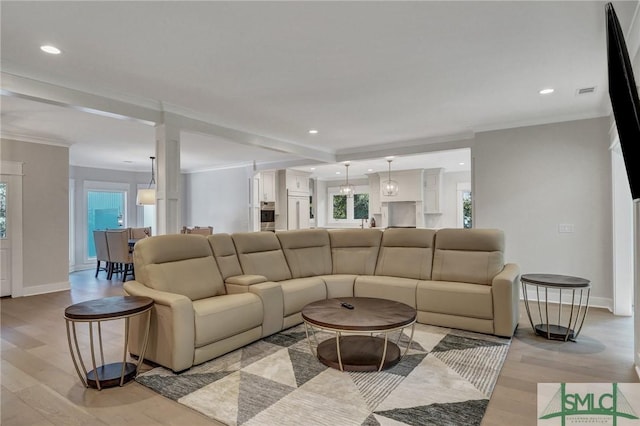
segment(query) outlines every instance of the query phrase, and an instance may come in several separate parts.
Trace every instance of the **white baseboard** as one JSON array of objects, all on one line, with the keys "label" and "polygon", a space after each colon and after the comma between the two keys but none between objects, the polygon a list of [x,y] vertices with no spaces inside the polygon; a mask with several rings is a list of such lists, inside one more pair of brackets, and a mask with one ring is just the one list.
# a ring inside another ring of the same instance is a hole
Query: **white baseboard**
[{"label": "white baseboard", "polygon": [[[609,298],[597,297],[589,296],[589,307],[602,308],[608,309],[611,312],[613,312],[613,300]],[[559,297],[559,292],[551,288],[548,293],[550,303],[558,303]],[[538,301],[537,293],[533,288],[527,288],[527,295],[529,300],[534,302]],[[570,291],[563,291],[562,298],[562,304],[570,305],[572,302]],[[545,299],[544,291],[542,288],[539,294],[540,294],[540,301],[544,303]],[[579,292],[576,292],[576,304],[579,300]],[[583,298],[583,306],[586,302],[586,292]],[[521,300],[525,300],[524,299],[521,294]]]},{"label": "white baseboard", "polygon": [[23,287],[23,296],[30,296],[49,293],[61,291],[70,290],[70,281],[54,283],[32,286],[27,286]]}]

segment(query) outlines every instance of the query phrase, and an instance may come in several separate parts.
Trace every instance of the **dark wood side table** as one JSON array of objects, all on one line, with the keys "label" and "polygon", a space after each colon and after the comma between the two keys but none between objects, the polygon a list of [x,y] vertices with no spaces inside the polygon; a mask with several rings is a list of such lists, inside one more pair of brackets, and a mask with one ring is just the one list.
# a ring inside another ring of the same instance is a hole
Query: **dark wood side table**
[{"label": "dark wood side table", "polygon": [[[551,274],[523,274],[521,278],[522,287],[525,306],[530,323],[536,334],[543,336],[548,339],[568,341],[575,341],[580,333],[588,310],[591,284],[589,280],[577,277]],[[527,290],[527,285],[535,288],[538,311],[538,323],[534,324],[532,312],[535,313],[530,306],[530,301]],[[557,318],[553,307],[550,315],[548,289],[555,289],[559,291],[557,311]],[[571,305],[565,308],[570,312],[563,315],[562,296],[563,290],[571,292]],[[544,302],[540,298],[541,289],[544,289]],[[544,316],[543,314],[542,305],[544,305]],[[586,290],[586,298],[583,296]],[[555,323],[551,323],[556,319]]]},{"label": "dark wood side table", "polygon": [[[84,386],[98,389],[121,386],[136,376],[143,361],[148,339],[151,311],[154,303],[152,298],[135,296],[116,296],[87,301],[69,306],[65,310],[66,329],[70,353],[78,375]],[[101,327],[101,322],[114,320],[125,319],[124,353],[122,362],[105,364],[104,358]],[[139,357],[136,364],[127,361],[129,325],[129,317],[147,313],[147,320]],[[76,331],[76,323],[88,323],[90,344],[90,352],[92,369],[87,371],[80,348]],[[94,324],[97,324],[99,346],[102,365],[97,366],[96,361],[94,330]]]},{"label": "dark wood side table", "polygon": [[[316,344],[315,354],[324,365],[344,371],[381,371],[398,363],[401,358],[398,343],[402,333],[398,337],[397,342],[390,342],[388,338],[389,333],[411,326],[411,336],[403,356],[411,345],[416,317],[416,310],[410,306],[399,302],[382,299],[359,297],[345,297],[345,298],[321,300],[307,305],[301,310],[311,351],[314,353],[309,334],[310,328]],[[315,333],[315,328],[336,333],[336,337],[318,343]],[[351,304],[353,309],[346,309],[341,303]],[[375,335],[383,333],[384,339]]]}]

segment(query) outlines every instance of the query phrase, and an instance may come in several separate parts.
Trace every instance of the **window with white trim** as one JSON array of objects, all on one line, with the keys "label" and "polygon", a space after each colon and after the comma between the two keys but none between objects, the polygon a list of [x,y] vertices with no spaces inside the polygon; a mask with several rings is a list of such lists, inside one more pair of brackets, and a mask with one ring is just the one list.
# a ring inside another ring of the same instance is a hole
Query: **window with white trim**
[{"label": "window with white trim", "polygon": [[327,189],[328,193],[328,213],[329,223],[358,223],[363,219],[368,219],[369,215],[369,190],[368,186],[364,185],[355,187],[354,196],[349,198],[339,193],[339,187],[330,187]]}]

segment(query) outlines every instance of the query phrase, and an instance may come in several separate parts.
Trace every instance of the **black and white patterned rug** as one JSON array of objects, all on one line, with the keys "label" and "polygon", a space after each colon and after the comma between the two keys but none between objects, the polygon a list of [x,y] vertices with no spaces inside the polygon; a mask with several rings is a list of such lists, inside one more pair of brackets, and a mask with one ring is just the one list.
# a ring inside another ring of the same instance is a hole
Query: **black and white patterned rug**
[{"label": "black and white patterned rug", "polygon": [[[440,426],[479,425],[481,421],[510,344],[510,340],[493,336],[431,326],[416,324],[413,341],[407,355],[393,368],[379,372],[343,372],[324,366],[312,355],[303,324],[281,332],[179,374],[161,367],[153,369],[137,377],[137,381],[159,393],[227,425],[324,425],[331,426],[354,425],[436,425]],[[408,340],[409,328],[401,337],[399,346],[404,350]],[[317,333],[320,341],[333,335]]]}]

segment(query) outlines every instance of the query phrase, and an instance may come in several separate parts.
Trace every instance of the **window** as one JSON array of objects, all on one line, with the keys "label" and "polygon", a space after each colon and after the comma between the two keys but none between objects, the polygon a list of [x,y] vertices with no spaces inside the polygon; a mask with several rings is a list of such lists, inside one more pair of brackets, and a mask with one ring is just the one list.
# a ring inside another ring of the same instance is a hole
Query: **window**
[{"label": "window", "polygon": [[457,226],[461,228],[472,228],[472,195],[470,187],[470,183],[466,182],[461,183],[457,183]]},{"label": "window", "polygon": [[355,219],[369,219],[369,193],[359,193],[361,194],[356,193],[353,200],[354,204],[353,210]]},{"label": "window", "polygon": [[462,197],[463,209],[463,215],[462,219],[463,223],[463,228],[472,228],[472,206],[471,191],[463,191]]},{"label": "window", "polygon": [[369,219],[369,195],[367,186],[356,186],[354,195],[351,199],[339,193],[339,188],[335,187],[328,187],[328,193],[330,201],[329,206],[329,216],[332,223],[355,223],[363,219]]},{"label": "window", "polygon": [[89,257],[96,257],[95,244],[93,238],[93,230],[100,230],[124,227],[124,222],[123,213],[125,209],[124,203],[125,197],[123,192],[89,191],[87,201],[87,219],[88,241],[87,239]]}]

